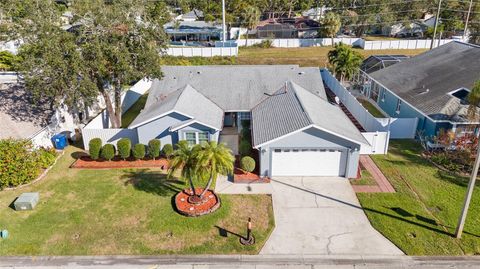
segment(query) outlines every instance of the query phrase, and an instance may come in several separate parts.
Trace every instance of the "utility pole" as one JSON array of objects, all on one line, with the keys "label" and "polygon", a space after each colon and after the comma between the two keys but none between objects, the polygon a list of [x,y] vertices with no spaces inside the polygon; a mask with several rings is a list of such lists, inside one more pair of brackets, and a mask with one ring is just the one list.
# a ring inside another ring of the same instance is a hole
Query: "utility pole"
[{"label": "utility pole", "polygon": [[222,28],[223,36],[222,41],[225,42],[227,41],[226,34],[226,27],[225,10],[225,0],[222,0]]},{"label": "utility pole", "polygon": [[470,180],[468,184],[467,193],[465,197],[464,204],[462,210],[461,215],[459,219],[455,234],[456,238],[461,238],[464,226],[468,211],[476,181],[477,176],[480,165],[480,145],[477,150],[477,154],[474,166],[471,175]]},{"label": "utility pole", "polygon": [[440,13],[440,11],[442,0],[439,0],[438,8],[437,9],[437,13],[435,19],[434,31],[431,43],[430,49],[434,48],[433,47],[434,42],[436,35],[438,24]]},{"label": "utility pole", "polygon": [[468,26],[469,19],[473,3],[473,0],[470,0],[469,8],[468,11],[465,23],[464,33],[463,34],[462,41],[466,42],[466,37]]}]

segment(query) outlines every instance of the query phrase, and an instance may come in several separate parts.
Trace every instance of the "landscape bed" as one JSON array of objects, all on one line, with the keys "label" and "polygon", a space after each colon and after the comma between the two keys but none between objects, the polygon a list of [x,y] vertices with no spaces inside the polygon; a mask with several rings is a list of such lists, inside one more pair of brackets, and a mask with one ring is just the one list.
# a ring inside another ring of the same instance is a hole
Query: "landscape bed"
[{"label": "landscape bed", "polygon": [[[146,255],[169,254],[254,254],[258,253],[273,229],[274,222],[271,197],[267,195],[220,195],[221,207],[211,214],[195,218],[185,217],[176,212],[171,199],[181,190],[186,188],[185,183],[175,179],[167,179],[164,171],[157,169],[114,169],[108,170],[70,169],[75,153],[80,149],[69,146],[64,154],[43,180],[20,190],[6,191],[0,192],[0,228],[9,230],[9,239],[0,240],[0,255]],[[40,192],[40,202],[33,211],[16,212],[11,207],[12,202],[23,192]],[[237,235],[245,235],[245,226],[249,216],[253,219],[256,244],[252,246],[241,246]]]}]

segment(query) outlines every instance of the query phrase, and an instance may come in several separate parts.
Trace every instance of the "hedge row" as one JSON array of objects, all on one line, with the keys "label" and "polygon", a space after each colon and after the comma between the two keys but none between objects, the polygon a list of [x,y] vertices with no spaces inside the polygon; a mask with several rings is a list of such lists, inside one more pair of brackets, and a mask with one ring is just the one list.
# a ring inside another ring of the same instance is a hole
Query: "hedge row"
[{"label": "hedge row", "polygon": [[157,139],[153,139],[149,141],[147,146],[140,144],[136,144],[132,147],[131,139],[127,138],[123,138],[118,141],[116,147],[111,144],[106,144],[102,146],[102,142],[100,138],[94,138],[89,141],[89,151],[90,157],[94,160],[98,160],[100,157],[106,160],[112,160],[115,156],[116,152],[123,159],[125,160],[131,156],[132,156],[137,160],[145,158],[147,156],[153,159],[158,158],[162,152],[164,156],[169,157],[173,154],[173,146],[169,144],[164,145],[161,151],[161,141]]}]

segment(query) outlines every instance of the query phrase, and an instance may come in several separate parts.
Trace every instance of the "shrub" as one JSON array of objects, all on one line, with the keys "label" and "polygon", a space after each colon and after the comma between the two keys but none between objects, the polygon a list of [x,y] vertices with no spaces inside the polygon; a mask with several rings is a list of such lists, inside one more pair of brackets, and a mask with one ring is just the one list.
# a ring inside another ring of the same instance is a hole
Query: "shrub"
[{"label": "shrub", "polygon": [[273,46],[273,41],[270,39],[266,39],[264,40],[259,43],[253,45],[250,47],[261,48],[272,48]]},{"label": "shrub", "polygon": [[51,166],[55,161],[57,155],[55,149],[51,148],[50,149],[40,148],[37,152],[38,162],[40,166],[40,167],[45,169]]},{"label": "shrub", "polygon": [[248,128],[245,128],[241,129],[241,130],[240,134],[243,140],[247,140],[247,141],[251,140],[251,130]]},{"label": "shrub", "polygon": [[42,164],[39,160],[37,151],[35,151],[31,142],[27,140],[5,139],[0,140],[0,190],[6,187],[15,187],[29,182],[33,180],[39,175]]},{"label": "shrub", "polygon": [[102,140],[99,138],[94,138],[89,141],[89,152],[90,156],[93,160],[97,160],[98,159],[100,155],[100,151],[102,147]]},{"label": "shrub", "polygon": [[241,125],[242,129],[250,129],[250,122],[251,124],[250,120],[241,120]]},{"label": "shrub", "polygon": [[240,164],[241,165],[241,169],[247,172],[252,172],[255,168],[256,164],[254,159],[248,156],[244,156],[246,157],[242,157]]},{"label": "shrub", "polygon": [[242,140],[239,145],[239,152],[241,156],[246,156],[250,155],[251,149],[252,148],[250,143],[246,140]]},{"label": "shrub", "polygon": [[161,145],[161,141],[157,139],[153,139],[148,142],[148,153],[151,158],[155,160],[160,154]]},{"label": "shrub", "polygon": [[101,153],[101,157],[109,161],[111,161],[115,155],[115,147],[111,144],[105,144],[102,148]]},{"label": "shrub", "polygon": [[118,152],[121,158],[125,160],[126,159],[131,156],[131,142],[129,138],[122,138],[117,142],[117,146]]},{"label": "shrub", "polygon": [[170,158],[172,155],[174,150],[172,145],[171,144],[167,144],[163,146],[162,153],[166,156],[164,157]]},{"label": "shrub", "polygon": [[145,145],[141,144],[136,144],[133,149],[133,155],[136,160],[143,159],[145,156]]}]

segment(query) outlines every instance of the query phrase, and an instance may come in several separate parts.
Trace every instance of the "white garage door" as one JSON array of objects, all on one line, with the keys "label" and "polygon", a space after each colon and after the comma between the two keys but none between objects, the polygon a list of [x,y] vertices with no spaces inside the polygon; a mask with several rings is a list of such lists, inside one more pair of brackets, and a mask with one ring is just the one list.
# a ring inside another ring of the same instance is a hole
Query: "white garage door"
[{"label": "white garage door", "polygon": [[318,149],[274,149],[272,152],[271,169],[272,167],[272,176],[343,176],[345,175],[347,151]]}]

